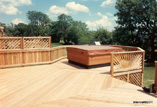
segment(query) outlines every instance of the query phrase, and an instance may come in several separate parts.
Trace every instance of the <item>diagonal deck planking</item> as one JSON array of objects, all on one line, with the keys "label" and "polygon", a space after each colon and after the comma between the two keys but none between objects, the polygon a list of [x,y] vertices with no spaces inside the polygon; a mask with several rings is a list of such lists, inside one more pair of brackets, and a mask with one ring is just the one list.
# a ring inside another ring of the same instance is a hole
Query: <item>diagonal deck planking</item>
[{"label": "diagonal deck planking", "polygon": [[[58,107],[66,107],[64,106],[72,107],[76,106],[78,107],[82,106],[89,107],[99,107],[103,106],[110,107],[116,106],[117,107],[137,106],[146,107],[144,106],[155,107],[157,104],[157,96],[152,96],[143,92],[141,88],[131,84],[112,78],[109,73],[110,69],[109,66],[101,67],[99,68],[87,69],[68,63],[67,59],[65,59],[49,65],[29,66],[16,68],[0,69],[0,107]],[[133,104],[133,101],[154,101],[150,104]]]}]

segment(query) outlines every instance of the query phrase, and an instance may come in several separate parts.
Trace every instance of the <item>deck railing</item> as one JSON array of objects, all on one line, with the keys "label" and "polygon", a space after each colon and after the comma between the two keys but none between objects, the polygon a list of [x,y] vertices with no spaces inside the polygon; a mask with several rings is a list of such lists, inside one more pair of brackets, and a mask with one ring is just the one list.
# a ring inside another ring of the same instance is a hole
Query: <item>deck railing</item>
[{"label": "deck railing", "polygon": [[65,57],[65,47],[61,47],[51,48],[51,38],[49,37],[0,37],[0,68],[10,67],[15,66],[21,66],[30,65],[46,63],[51,63],[61,58]]},{"label": "deck railing", "polygon": [[41,48],[39,49],[43,48],[41,49],[45,48],[43,49],[47,48],[51,48],[51,37],[0,37],[0,49],[37,49]]},{"label": "deck railing", "polygon": [[[1,47],[0,54],[0,68],[10,67],[15,66],[21,66],[30,65],[47,63],[51,63],[55,61],[66,57],[66,46],[64,47],[46,48],[45,47],[49,47],[47,46],[50,45],[50,38],[45,38],[49,40],[47,41],[46,39],[44,42],[44,38],[42,38],[43,44],[44,45],[41,45],[42,43],[40,39],[36,38],[29,38],[31,39],[25,38],[15,38],[13,41],[17,41],[19,41],[14,43],[18,43],[17,45],[13,44],[17,48],[13,49],[11,48],[13,47],[8,47],[8,44],[12,42],[12,41],[6,42],[2,41],[4,42],[2,43],[1,38],[0,41],[2,44],[6,43],[5,44],[5,45]],[[123,51],[121,52],[112,52],[111,55],[111,71],[110,69],[111,76],[112,76],[118,79],[134,84],[138,86],[142,86],[143,85],[143,81],[144,63],[145,51],[140,48],[136,47],[120,46],[114,46],[122,48]],[[43,47],[44,49],[43,49],[39,47]],[[44,44],[45,42],[46,44],[46,46]],[[4,47],[4,49],[1,48]],[[37,42],[32,42],[35,41]]]},{"label": "deck railing", "polygon": [[112,52],[111,55],[111,72],[110,70],[111,76],[112,76],[118,79],[134,84],[138,86],[142,86],[143,84],[143,80],[144,64],[144,60],[145,54],[144,50],[143,50],[139,48],[133,47],[131,47],[117,46],[122,48],[123,52]]},{"label": "deck railing", "polygon": [[15,50],[0,50],[0,68],[10,67],[15,66],[21,66],[30,65],[46,63],[51,63],[64,57],[65,57],[65,47],[55,47],[57,48],[43,49],[27,49],[21,50],[23,49]]}]

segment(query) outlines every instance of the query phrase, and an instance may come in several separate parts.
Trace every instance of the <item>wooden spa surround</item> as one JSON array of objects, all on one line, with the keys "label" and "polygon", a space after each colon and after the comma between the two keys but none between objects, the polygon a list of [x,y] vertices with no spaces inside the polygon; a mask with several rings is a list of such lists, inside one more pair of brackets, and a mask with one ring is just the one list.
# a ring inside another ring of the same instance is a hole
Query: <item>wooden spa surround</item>
[{"label": "wooden spa surround", "polygon": [[122,50],[122,48],[109,46],[73,46],[71,47],[67,47],[67,57],[70,63],[71,62],[76,63],[84,66],[87,67],[95,65],[98,65],[107,64],[111,62],[111,52],[121,52]]}]

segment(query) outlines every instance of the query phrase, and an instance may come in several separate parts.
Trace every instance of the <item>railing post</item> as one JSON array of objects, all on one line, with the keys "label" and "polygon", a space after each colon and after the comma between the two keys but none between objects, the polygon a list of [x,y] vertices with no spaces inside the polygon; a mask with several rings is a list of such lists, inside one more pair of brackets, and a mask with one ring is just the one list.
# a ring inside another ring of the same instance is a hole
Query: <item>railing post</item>
[{"label": "railing post", "polygon": [[145,51],[143,51],[142,54],[142,72],[141,76],[142,74],[141,79],[141,87],[143,87],[143,79],[144,69],[144,65],[145,55]]},{"label": "railing post", "polygon": [[21,64],[23,68],[24,66],[24,37],[21,37],[21,51],[22,49],[21,53],[22,55],[21,56],[22,64]]},{"label": "railing post", "polygon": [[52,64],[52,50],[50,48],[50,62],[51,60],[50,64]]},{"label": "railing post", "polygon": [[154,90],[156,94],[157,92],[157,61],[155,61],[155,73],[154,86]]},{"label": "railing post", "polygon": [[24,39],[25,38],[21,37],[21,49],[24,49]]},{"label": "railing post", "polygon": [[51,48],[51,37],[49,37],[49,48]]},{"label": "railing post", "polygon": [[63,47],[63,56],[66,57],[66,47]]},{"label": "railing post", "polygon": [[113,60],[113,56],[114,56],[111,52],[111,60],[110,73],[113,78],[114,67]]},{"label": "railing post", "polygon": [[142,60],[142,73],[144,73],[144,65],[145,55],[145,51],[141,54],[143,54],[142,57],[143,55]]}]

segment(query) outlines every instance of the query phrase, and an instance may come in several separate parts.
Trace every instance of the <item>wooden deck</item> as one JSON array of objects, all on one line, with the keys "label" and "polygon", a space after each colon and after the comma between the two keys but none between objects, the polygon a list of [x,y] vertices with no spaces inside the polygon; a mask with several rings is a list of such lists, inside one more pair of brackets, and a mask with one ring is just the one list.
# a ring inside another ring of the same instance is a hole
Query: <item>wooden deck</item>
[{"label": "wooden deck", "polygon": [[[85,69],[81,67],[68,63],[67,58],[52,64],[46,65],[31,66],[14,68],[0,69],[0,107],[115,107],[113,106],[120,107],[133,107],[131,106],[140,107],[156,107],[157,103],[157,96],[149,94],[143,92],[142,88],[116,79],[111,77],[109,72],[111,67],[107,66],[103,67],[89,69]],[[136,104],[132,101],[151,101],[154,103],[146,104]]]}]

